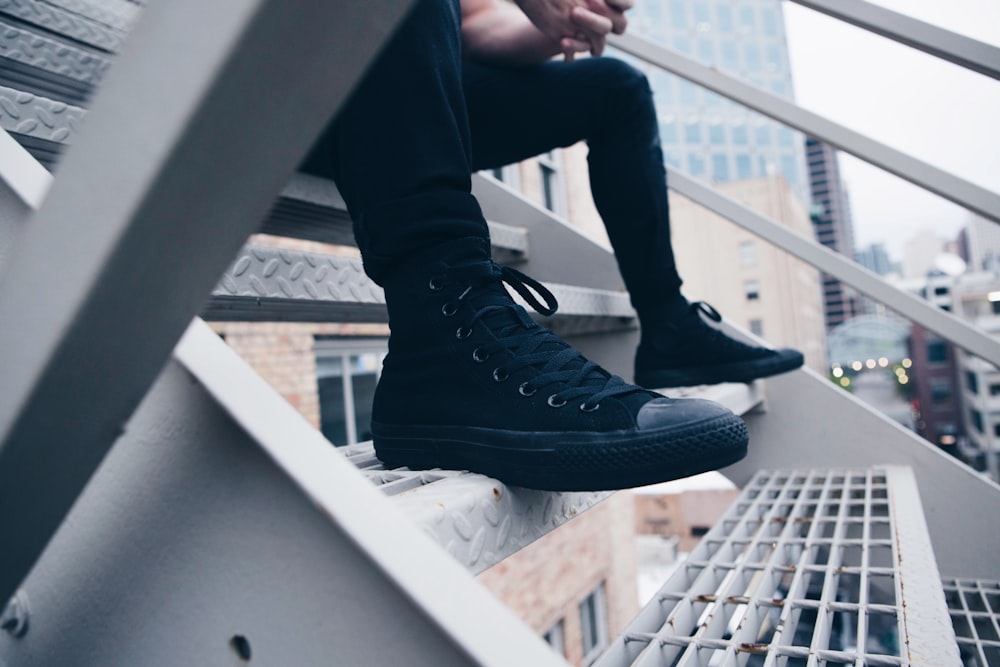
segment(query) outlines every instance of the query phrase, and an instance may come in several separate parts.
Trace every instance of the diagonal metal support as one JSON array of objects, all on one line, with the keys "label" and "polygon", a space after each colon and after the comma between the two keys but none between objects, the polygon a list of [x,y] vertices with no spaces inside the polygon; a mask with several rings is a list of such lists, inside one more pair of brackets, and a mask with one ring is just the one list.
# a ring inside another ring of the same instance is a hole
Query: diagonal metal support
[{"label": "diagonal metal support", "polygon": [[[33,563],[148,388],[192,316],[196,314],[227,263],[258,224],[312,142],[351,89],[409,5],[405,0],[374,0],[364,3],[317,3],[306,0],[175,0],[150,4],[97,96],[78,141],[66,156],[48,199],[22,236],[0,281],[0,376],[0,530],[5,536],[0,562],[0,600],[10,595]],[[274,93],[263,98],[255,93],[263,86]]]},{"label": "diagonal metal support", "polygon": [[940,58],[992,78],[1000,80],[1000,48],[941,28],[862,0],[788,0],[795,3]]},{"label": "diagonal metal support", "polygon": [[862,134],[802,108],[784,99],[727,75],[715,68],[705,66],[672,50],[632,35],[620,35],[609,39],[609,43],[625,52],[664,69],[685,79],[812,136],[996,222],[1000,222],[1000,195],[872,139]]},{"label": "diagonal metal support", "polygon": [[203,322],[195,320],[129,422],[129,428],[104,461],[22,586],[19,624],[0,634],[0,664],[30,667],[49,665],[287,665],[556,666],[567,664],[402,513]]}]

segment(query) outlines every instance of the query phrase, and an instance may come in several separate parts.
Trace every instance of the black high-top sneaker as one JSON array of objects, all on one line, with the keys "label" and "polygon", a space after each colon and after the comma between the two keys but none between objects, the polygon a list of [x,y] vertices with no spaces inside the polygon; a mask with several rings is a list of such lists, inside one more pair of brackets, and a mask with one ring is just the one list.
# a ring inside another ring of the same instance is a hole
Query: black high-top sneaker
[{"label": "black high-top sneaker", "polygon": [[708,400],[673,400],[629,384],[595,365],[551,332],[535,323],[511,298],[501,283],[506,282],[543,315],[555,312],[555,299],[542,285],[516,271],[489,261],[487,241],[465,239],[440,246],[394,271],[384,283],[390,319],[389,351],[374,399],[372,429],[376,455],[389,467],[465,469],[494,477],[510,485],[556,491],[620,489],[666,481],[722,467],[745,457],[748,437],[744,422],[724,407]]},{"label": "black high-top sneaker", "polygon": [[772,349],[749,345],[733,339],[720,330],[704,321],[702,315],[715,322],[721,322],[721,315],[705,302],[694,302],[688,306],[682,316],[664,326],[655,334],[644,332],[636,354],[635,367],[635,383],[653,389],[711,384],[726,382],[745,382],[790,371],[802,366],[804,360],[801,352],[793,349]]}]

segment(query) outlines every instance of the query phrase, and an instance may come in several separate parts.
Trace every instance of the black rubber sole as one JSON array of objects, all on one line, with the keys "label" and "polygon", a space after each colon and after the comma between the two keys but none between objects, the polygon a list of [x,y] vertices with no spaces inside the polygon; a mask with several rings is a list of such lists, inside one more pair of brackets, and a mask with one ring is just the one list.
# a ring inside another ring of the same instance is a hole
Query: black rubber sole
[{"label": "black rubber sole", "polygon": [[405,467],[415,470],[437,468],[477,472],[497,479],[509,485],[549,491],[592,491],[625,489],[672,480],[717,469],[741,460],[747,453],[748,434],[746,426],[740,417],[730,414],[693,423],[647,431],[618,431],[603,433],[549,432],[524,432],[461,426],[403,426],[372,423],[375,453],[387,468]]},{"label": "black rubber sole", "polygon": [[804,362],[804,356],[796,351],[789,350],[769,357],[744,362],[685,368],[646,370],[636,369],[634,381],[638,385],[651,389],[658,389],[674,387],[685,387],[716,384],[728,382],[733,383],[748,383],[761,378],[768,377],[794,370],[802,366]]}]

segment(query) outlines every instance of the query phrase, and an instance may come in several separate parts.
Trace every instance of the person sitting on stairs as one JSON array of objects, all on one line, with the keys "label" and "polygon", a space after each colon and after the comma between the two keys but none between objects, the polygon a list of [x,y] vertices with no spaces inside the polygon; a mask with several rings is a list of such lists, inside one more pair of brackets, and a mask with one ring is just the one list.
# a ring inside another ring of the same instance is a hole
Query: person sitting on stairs
[{"label": "person sitting on stairs", "polygon": [[[651,92],[643,75],[621,62],[606,58],[571,59],[579,51],[600,55],[608,33],[624,31],[626,0],[519,0],[517,8],[482,0],[419,0],[307,158],[304,169],[334,179],[347,205],[367,275],[384,288],[390,328],[389,349],[373,402],[372,431],[376,455],[389,467],[462,469],[489,475],[511,485],[556,491],[620,489],[666,481],[722,467],[745,457],[748,437],[742,420],[712,400],[667,398],[649,389],[719,382],[745,382],[801,366],[803,356],[794,350],[773,350],[741,344],[702,320],[716,311],[682,297],[670,241],[665,177]],[[556,312],[555,297],[529,276],[491,261],[488,227],[471,189],[472,171],[510,163],[583,139],[588,142],[592,190],[640,322],[641,337],[636,356],[636,386],[604,370],[529,317],[504,288],[505,282],[543,315]],[[548,60],[563,52],[567,62]]]}]

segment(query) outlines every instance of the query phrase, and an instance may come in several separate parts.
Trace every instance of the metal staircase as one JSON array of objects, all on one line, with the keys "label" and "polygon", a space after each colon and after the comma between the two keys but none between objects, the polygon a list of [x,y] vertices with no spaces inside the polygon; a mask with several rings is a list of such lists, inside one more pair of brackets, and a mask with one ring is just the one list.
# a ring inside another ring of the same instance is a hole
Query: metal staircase
[{"label": "metal staircase", "polygon": [[[385,321],[383,298],[354,259],[244,244],[253,231],[336,244],[353,244],[349,218],[332,183],[293,170],[407,6],[394,0],[322,7],[304,0],[171,0],[142,7],[124,0],[6,0],[0,5],[0,407],[0,597],[13,596],[0,618],[0,665],[101,664],[561,664],[561,660],[470,578],[596,504],[608,494],[554,494],[510,488],[482,476],[450,471],[384,470],[366,444],[337,451],[197,318],[263,321]],[[748,421],[753,445],[748,459],[724,471],[744,492],[652,602],[598,662],[602,665],[991,665],[1000,653],[1000,566],[1000,489],[805,369],[764,383],[688,390],[724,403]],[[637,332],[612,255],[490,178],[477,176],[473,187],[490,221],[495,256],[544,281],[560,299],[560,315],[549,325],[612,370],[627,375]],[[869,273],[677,173],[670,186],[996,364],[1000,344],[953,317],[889,287]],[[874,161],[996,219],[996,195],[967,188],[854,136],[630,37],[619,46]],[[918,48],[957,54],[990,77],[995,50],[971,50],[963,39],[932,31],[907,37]],[[884,34],[893,19],[853,2],[824,10]],[[50,177],[38,165],[59,169],[47,196]]]}]

